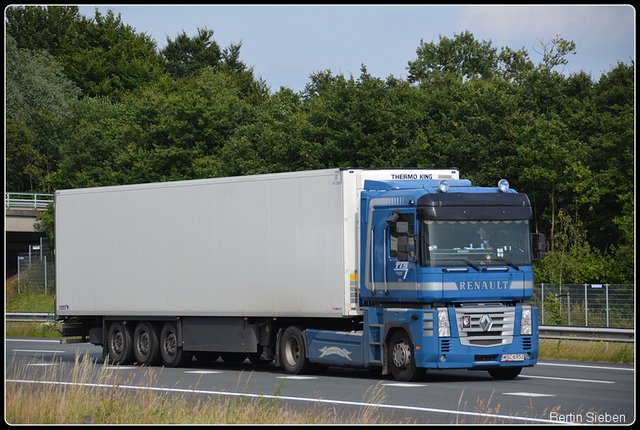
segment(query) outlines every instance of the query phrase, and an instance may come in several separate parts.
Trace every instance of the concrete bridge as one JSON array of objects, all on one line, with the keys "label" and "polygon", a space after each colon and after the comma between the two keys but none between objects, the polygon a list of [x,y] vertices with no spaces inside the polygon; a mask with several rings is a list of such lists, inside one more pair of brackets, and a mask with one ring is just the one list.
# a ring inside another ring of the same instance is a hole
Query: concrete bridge
[{"label": "concrete bridge", "polygon": [[6,266],[6,278],[9,278],[17,273],[17,257],[19,252],[27,252],[29,249],[29,245],[40,245],[40,237],[46,237],[46,234],[35,229],[34,226],[38,214],[46,209],[49,203],[53,203],[53,194],[30,193],[5,192],[5,199]]}]

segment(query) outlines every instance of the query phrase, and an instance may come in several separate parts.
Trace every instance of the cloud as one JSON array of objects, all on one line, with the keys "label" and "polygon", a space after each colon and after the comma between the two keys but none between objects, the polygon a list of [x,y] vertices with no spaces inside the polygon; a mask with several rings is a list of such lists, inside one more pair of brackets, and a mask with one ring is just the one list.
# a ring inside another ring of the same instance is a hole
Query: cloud
[{"label": "cloud", "polygon": [[581,38],[588,40],[595,40],[599,38],[615,39],[633,36],[634,10],[629,6],[485,6],[481,7],[466,7],[462,8],[457,27],[484,34],[490,34],[496,39],[508,39],[518,35],[547,39],[559,35],[566,39]]}]

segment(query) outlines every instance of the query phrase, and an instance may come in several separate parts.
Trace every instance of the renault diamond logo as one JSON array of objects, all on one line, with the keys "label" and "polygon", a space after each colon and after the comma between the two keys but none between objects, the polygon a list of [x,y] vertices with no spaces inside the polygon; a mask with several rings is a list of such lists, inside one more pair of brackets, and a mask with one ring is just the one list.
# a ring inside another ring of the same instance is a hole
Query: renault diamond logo
[{"label": "renault diamond logo", "polygon": [[492,320],[490,316],[486,314],[483,314],[479,321],[480,326],[483,330],[483,331],[487,332],[491,329],[492,325]]}]

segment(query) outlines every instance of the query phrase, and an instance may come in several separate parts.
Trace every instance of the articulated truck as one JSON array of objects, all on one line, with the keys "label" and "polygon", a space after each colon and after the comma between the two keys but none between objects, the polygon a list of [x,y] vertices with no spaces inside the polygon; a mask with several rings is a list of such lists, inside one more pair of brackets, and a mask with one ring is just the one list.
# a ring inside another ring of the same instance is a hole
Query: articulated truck
[{"label": "articulated truck", "polygon": [[103,346],[103,357],[121,364],[184,366],[193,360],[234,362],[273,363],[291,374],[318,373],[330,366],[376,369],[401,381],[417,380],[429,369],[459,369],[484,370],[497,379],[514,379],[524,367],[536,365],[538,353],[537,309],[525,303],[533,294],[532,208],[527,196],[512,189],[504,179],[495,187],[478,187],[459,177],[458,169],[340,169],[63,190],[55,192],[56,317],[63,322],[62,334]]}]

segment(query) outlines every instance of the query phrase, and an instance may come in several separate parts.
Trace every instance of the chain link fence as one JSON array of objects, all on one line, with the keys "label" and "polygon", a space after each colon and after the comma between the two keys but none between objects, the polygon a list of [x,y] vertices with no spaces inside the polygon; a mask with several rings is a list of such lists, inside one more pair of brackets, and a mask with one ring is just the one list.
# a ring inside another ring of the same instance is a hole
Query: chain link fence
[{"label": "chain link fence", "polygon": [[48,294],[54,292],[55,270],[54,255],[45,244],[39,246],[30,246],[28,252],[18,253],[18,279],[17,290],[18,294],[27,293],[43,293]]},{"label": "chain link fence", "polygon": [[629,328],[633,328],[635,320],[635,284],[630,284],[535,284],[534,293],[529,303],[533,306],[538,307],[539,325],[554,325]]}]

